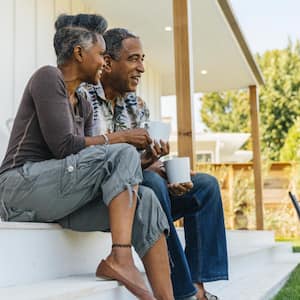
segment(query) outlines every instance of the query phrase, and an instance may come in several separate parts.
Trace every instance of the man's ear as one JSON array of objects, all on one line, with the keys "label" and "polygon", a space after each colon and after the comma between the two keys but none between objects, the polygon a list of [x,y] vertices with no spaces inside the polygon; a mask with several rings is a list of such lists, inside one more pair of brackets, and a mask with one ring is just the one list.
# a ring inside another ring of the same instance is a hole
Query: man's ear
[{"label": "man's ear", "polygon": [[105,54],[104,57],[105,63],[104,68],[105,72],[111,72],[112,60],[111,56],[107,54]]},{"label": "man's ear", "polygon": [[75,45],[73,52],[75,60],[76,60],[81,63],[82,61],[83,63],[83,52],[81,46],[77,45],[76,47]]}]

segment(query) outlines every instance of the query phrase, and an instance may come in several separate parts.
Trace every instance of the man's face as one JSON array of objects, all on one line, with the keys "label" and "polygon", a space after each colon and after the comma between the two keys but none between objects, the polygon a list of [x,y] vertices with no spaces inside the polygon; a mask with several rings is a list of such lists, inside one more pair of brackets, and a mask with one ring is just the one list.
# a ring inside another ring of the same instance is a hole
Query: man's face
[{"label": "man's face", "polygon": [[129,92],[135,92],[141,78],[141,75],[144,71],[144,64],[143,66],[144,56],[141,43],[138,38],[128,38],[122,41],[122,48],[120,52],[119,58],[116,60],[111,59],[111,64],[110,81],[114,88],[121,94]]}]

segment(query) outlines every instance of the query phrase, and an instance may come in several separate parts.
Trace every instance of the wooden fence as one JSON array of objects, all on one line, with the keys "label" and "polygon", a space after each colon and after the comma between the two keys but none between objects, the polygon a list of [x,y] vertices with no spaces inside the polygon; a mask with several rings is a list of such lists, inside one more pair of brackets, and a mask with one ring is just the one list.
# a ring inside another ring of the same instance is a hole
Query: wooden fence
[{"label": "wooden fence", "polygon": [[[277,163],[264,164],[262,169],[263,185],[263,199],[265,230],[275,230],[277,236],[300,236],[300,226],[296,213],[288,196],[288,191],[291,190],[299,197],[300,187],[300,164],[293,163],[275,162]],[[218,178],[221,189],[226,227],[228,229],[255,229],[255,209],[253,171],[253,167],[252,163],[216,164],[198,163],[196,169],[197,171],[211,174]],[[177,225],[182,225],[182,221],[178,221]]]}]

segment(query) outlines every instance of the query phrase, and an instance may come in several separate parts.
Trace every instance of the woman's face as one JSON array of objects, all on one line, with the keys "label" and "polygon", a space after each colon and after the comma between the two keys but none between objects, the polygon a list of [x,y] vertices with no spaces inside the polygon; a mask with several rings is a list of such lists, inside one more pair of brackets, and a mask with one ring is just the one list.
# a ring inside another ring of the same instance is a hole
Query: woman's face
[{"label": "woman's face", "polygon": [[92,84],[98,84],[101,76],[102,70],[104,66],[105,63],[104,58],[104,53],[106,48],[104,38],[100,35],[99,34],[97,41],[90,47],[82,51],[82,62],[81,66],[82,76],[82,81],[85,82]]}]

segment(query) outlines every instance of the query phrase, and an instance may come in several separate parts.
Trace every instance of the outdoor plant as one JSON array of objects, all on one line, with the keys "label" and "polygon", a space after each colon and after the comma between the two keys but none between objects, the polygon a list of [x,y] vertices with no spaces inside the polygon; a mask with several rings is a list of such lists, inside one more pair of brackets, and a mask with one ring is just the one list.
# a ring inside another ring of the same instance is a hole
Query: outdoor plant
[{"label": "outdoor plant", "polygon": [[248,229],[253,226],[253,217],[251,221],[251,216],[254,212],[254,199],[253,178],[253,174],[252,170],[248,166],[247,170],[243,169],[239,170],[234,176],[233,191],[233,202],[234,224],[234,229]]}]

